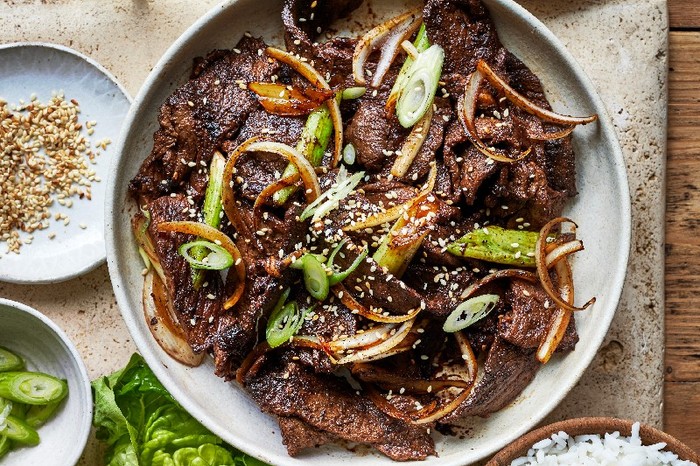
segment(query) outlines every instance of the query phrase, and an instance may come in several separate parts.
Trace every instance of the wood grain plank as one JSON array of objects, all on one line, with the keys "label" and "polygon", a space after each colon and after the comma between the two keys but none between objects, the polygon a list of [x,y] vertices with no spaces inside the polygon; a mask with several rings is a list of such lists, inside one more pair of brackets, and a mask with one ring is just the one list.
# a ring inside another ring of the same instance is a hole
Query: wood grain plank
[{"label": "wood grain plank", "polygon": [[696,451],[700,451],[700,425],[697,414],[700,410],[700,382],[682,383],[677,382],[665,384],[665,409],[666,417],[664,430],[684,443]]},{"label": "wood grain plank", "polygon": [[669,23],[671,28],[700,28],[700,8],[698,8],[697,0],[668,0],[669,18]]},{"label": "wood grain plank", "polygon": [[[700,382],[700,287],[700,195],[700,156],[700,75],[700,32],[672,31],[669,38],[669,112],[667,170],[666,241],[666,368],[665,381],[670,382]],[[672,424],[676,422],[673,410],[666,409],[666,422]],[[670,384],[665,385],[666,390],[673,390]]]}]

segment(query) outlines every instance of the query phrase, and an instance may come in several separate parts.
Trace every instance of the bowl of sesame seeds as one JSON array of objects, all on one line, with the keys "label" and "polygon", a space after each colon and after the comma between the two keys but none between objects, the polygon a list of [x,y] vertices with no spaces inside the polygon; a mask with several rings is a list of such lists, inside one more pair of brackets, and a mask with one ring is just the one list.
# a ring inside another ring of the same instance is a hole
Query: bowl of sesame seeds
[{"label": "bowl of sesame seeds", "polygon": [[0,184],[0,280],[18,283],[47,283],[69,279],[93,269],[105,260],[103,209],[106,179],[109,173],[112,157],[112,141],[116,139],[131,102],[130,97],[110,73],[88,57],[63,46],[40,43],[16,43],[0,46],[0,147]]}]

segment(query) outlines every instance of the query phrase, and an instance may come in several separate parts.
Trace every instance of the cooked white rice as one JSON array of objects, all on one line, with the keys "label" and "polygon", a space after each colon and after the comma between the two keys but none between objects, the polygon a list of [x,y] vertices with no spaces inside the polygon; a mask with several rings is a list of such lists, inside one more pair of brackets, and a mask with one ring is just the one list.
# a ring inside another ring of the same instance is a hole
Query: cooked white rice
[{"label": "cooked white rice", "polygon": [[630,437],[622,437],[619,432],[608,433],[603,436],[597,435],[581,435],[573,437],[562,431],[554,434],[549,438],[537,442],[529,450],[526,456],[518,458],[511,462],[511,466],[538,465],[621,466],[698,466],[696,463],[679,459],[677,455],[663,450],[667,443],[658,443],[653,445],[643,446],[639,434],[640,424],[634,423]]}]

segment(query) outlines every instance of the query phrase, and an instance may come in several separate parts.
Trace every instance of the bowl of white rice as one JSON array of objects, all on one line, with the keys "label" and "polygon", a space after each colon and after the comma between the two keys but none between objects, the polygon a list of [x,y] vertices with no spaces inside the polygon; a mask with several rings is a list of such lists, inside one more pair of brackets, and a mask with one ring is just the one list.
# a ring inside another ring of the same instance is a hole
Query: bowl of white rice
[{"label": "bowl of white rice", "polygon": [[647,425],[628,420],[603,417],[593,417],[567,420],[544,426],[521,437],[502,450],[485,465],[488,466],[552,466],[556,465],[579,466],[698,466],[700,462],[700,455],[670,435]]}]

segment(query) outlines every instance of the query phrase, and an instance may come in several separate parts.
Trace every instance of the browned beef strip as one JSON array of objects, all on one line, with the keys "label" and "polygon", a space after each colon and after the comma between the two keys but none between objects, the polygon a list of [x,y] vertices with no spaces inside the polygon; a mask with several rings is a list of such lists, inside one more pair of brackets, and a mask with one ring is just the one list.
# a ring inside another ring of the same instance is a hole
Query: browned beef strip
[{"label": "browned beef strip", "polygon": [[[348,293],[367,309],[374,310],[380,309],[393,315],[402,315],[421,306],[422,299],[420,295],[401,280],[385,271],[372,259],[367,256],[359,265],[342,283]],[[336,257],[334,263],[342,270],[346,270],[360,253],[361,249],[349,240]]]},{"label": "browned beef strip", "polygon": [[[336,19],[341,18],[349,14],[361,4],[363,0],[328,0],[313,2],[306,0],[285,0],[282,12],[282,19],[285,31],[285,43],[287,50],[305,57],[312,58],[318,56],[317,51],[319,47],[315,42],[317,37],[329,27]],[[332,61],[324,65],[333,65]],[[328,66],[328,70],[334,69]]]},{"label": "browned beef strip", "polygon": [[147,205],[152,219],[147,232],[153,243],[166,277],[166,289],[180,325],[184,330],[188,342],[197,353],[206,350],[211,346],[214,323],[222,313],[223,291],[223,282],[218,272],[209,272],[207,276],[207,286],[195,291],[192,282],[192,270],[186,261],[178,252],[178,246],[195,238],[190,235],[159,231],[157,227],[160,223],[171,221],[190,220],[187,213],[182,212],[190,207],[186,197],[179,195],[175,197],[163,196]]},{"label": "browned beef strip", "polygon": [[[536,349],[544,338],[555,307],[541,286],[520,280],[512,280],[505,296],[506,301],[510,304],[511,310],[500,317],[498,332],[500,336],[509,342],[522,348]],[[574,348],[578,340],[573,317],[569,323],[566,333],[558,348],[559,351],[568,351]]]},{"label": "browned beef strip", "polygon": [[[445,51],[445,60],[443,70],[444,75],[456,74],[466,76],[475,70],[477,61],[481,59],[489,60],[500,46],[494,25],[485,6],[478,0],[428,0],[425,5],[423,18],[427,33],[431,43],[440,45]],[[461,93],[464,89],[458,88],[457,92]]]},{"label": "browned beef strip", "polygon": [[460,298],[461,291],[465,289],[474,280],[472,271],[464,267],[451,268],[427,265],[414,261],[409,267],[404,277],[407,285],[418,291],[426,302],[426,311],[438,317],[444,317],[450,314],[464,299]]},{"label": "browned beef strip", "polygon": [[484,375],[477,383],[469,397],[455,410],[439,421],[444,424],[452,424],[466,416],[486,416],[503,408],[516,398],[535,376],[541,364],[536,359],[532,350],[526,350],[511,344],[497,336],[487,356],[484,368]]},{"label": "browned beef strip", "polygon": [[261,370],[246,377],[245,387],[264,411],[277,416],[297,418],[317,429],[344,440],[371,445],[392,459],[401,461],[422,459],[435,454],[433,441],[424,428],[411,426],[404,422],[390,417],[383,413],[367,398],[359,395],[343,380],[331,375],[315,374],[297,363],[274,358],[269,360]]},{"label": "browned beef strip", "polygon": [[267,273],[263,260],[258,260],[247,264],[247,273],[244,293],[237,304],[216,322],[217,326],[214,330],[213,349],[217,375],[228,380],[235,377],[235,372],[248,354],[264,336],[265,326],[263,318],[269,314],[290,282],[290,274],[287,273],[280,277],[275,277]]},{"label": "browned beef strip", "polygon": [[293,457],[297,456],[306,449],[320,446],[332,442],[336,440],[336,436],[318,429],[298,418],[292,417],[278,416],[278,420],[284,445],[287,447],[288,454]]},{"label": "browned beef strip", "polygon": [[[136,196],[150,199],[177,190],[186,182],[193,168],[187,165],[192,161],[195,167],[201,167],[200,163],[208,164],[214,151],[227,139],[234,138],[250,113],[260,105],[253,93],[239,86],[238,81],[269,81],[271,76],[279,70],[280,66],[276,61],[269,62],[266,54],[258,55],[258,51],[267,47],[261,39],[243,37],[236,47],[242,52],[215,51],[197,63],[191,79],[175,91],[161,107],[159,119],[160,128],[154,135],[153,149],[130,184],[130,192]],[[191,187],[197,188],[197,194],[202,195],[206,183],[201,181],[197,183],[189,183]]]}]

